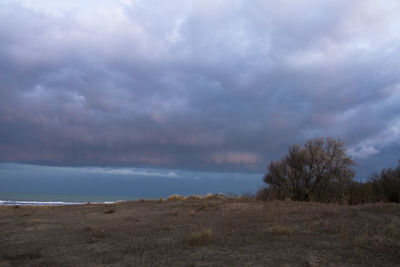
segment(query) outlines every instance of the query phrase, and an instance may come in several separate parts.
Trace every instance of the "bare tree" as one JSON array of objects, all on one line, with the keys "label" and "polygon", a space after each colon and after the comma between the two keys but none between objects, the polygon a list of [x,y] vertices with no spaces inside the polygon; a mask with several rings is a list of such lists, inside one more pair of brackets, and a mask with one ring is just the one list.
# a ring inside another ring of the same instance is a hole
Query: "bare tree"
[{"label": "bare tree", "polygon": [[268,192],[279,199],[290,198],[294,200],[310,200],[328,202],[342,200],[347,185],[351,183],[354,177],[354,172],[352,168],[354,163],[350,157],[346,155],[345,147],[342,141],[329,137],[327,138],[317,138],[309,140],[303,145],[294,145],[289,148],[288,154],[279,161],[273,161],[268,164],[268,172],[264,177],[264,182],[269,185]]}]

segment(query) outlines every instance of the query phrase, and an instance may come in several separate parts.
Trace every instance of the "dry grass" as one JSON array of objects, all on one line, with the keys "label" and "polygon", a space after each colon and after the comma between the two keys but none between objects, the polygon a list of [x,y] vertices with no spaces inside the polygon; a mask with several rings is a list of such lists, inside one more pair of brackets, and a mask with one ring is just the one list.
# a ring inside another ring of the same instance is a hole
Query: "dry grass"
[{"label": "dry grass", "polygon": [[201,197],[203,199],[210,199],[214,197],[215,195],[211,193],[209,193]]},{"label": "dry grass", "polygon": [[398,233],[399,229],[399,227],[394,224],[390,223],[391,224],[386,225],[384,229],[384,235],[389,238],[396,237]]},{"label": "dry grass", "polygon": [[226,196],[225,195],[221,193],[217,194],[215,194],[209,193],[199,198],[207,200],[208,199],[225,199],[228,197]]},{"label": "dry grass", "polygon": [[188,244],[191,246],[203,246],[208,245],[212,240],[211,228],[207,228],[199,231],[191,232],[188,238]]},{"label": "dry grass", "polygon": [[400,265],[400,204],[382,204],[382,203],[354,206],[286,201],[259,202],[248,198],[219,198],[214,196],[205,198],[189,198],[185,200],[178,197],[173,201],[148,200],[107,205],[85,205],[54,207],[0,207],[0,266],[58,266],[62,265],[75,266],[185,266],[208,265],[217,266],[226,265],[273,266],[285,265],[292,266],[323,266],[327,265],[342,266],[389,266]]},{"label": "dry grass", "polygon": [[189,200],[199,200],[202,198],[198,195],[191,195],[193,196],[189,196],[188,199]]},{"label": "dry grass", "polygon": [[281,225],[274,225],[267,228],[267,230],[268,233],[279,235],[291,235],[293,232],[293,230],[289,227]]},{"label": "dry grass", "polygon": [[174,201],[185,200],[189,197],[179,195],[177,194],[173,194],[175,195],[171,195],[166,198],[167,201]]},{"label": "dry grass", "polygon": [[113,209],[109,209],[105,211],[104,214],[111,214],[115,213],[115,210]]},{"label": "dry grass", "polygon": [[328,265],[322,261],[317,255],[309,254],[305,256],[304,257],[303,266],[312,267],[317,266],[319,266]]},{"label": "dry grass", "polygon": [[[187,196],[183,196],[176,194],[166,197],[166,200],[173,201],[192,200],[190,201],[201,200],[208,200],[215,199],[213,200],[220,199],[222,200],[227,198],[228,197],[223,194],[215,194],[209,193],[203,196],[197,195]],[[162,200],[162,198],[160,198],[160,203]],[[241,197],[237,197],[238,200]]]}]

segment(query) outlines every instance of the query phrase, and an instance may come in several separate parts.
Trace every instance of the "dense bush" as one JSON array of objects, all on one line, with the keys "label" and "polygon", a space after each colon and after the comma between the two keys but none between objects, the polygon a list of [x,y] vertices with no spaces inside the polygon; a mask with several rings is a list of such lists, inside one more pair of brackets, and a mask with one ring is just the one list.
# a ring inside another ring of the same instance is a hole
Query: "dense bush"
[{"label": "dense bush", "polygon": [[379,201],[392,202],[400,203],[400,160],[398,166],[394,169],[391,168],[387,169],[383,169],[379,174],[375,174],[371,175],[368,182],[371,186],[375,197],[375,201]]},{"label": "dense bush", "polygon": [[351,185],[354,175],[352,167],[354,163],[350,157],[346,155],[344,143],[333,138],[318,138],[307,141],[303,146],[295,145],[289,148],[289,153],[279,161],[272,161],[268,166],[268,171],[264,178],[264,182],[268,184],[268,188],[258,194],[260,198],[264,192],[266,198],[273,198],[282,199],[289,198],[293,200],[329,202],[344,201],[347,188]]},{"label": "dense bush", "polygon": [[276,199],[276,196],[272,193],[270,188],[266,187],[263,187],[259,189],[256,194],[256,199],[259,200],[266,201]]},{"label": "dense bush", "polygon": [[364,204],[374,202],[376,201],[376,197],[374,193],[373,189],[370,183],[355,182],[351,182],[348,186],[345,193],[345,203],[351,205]]}]

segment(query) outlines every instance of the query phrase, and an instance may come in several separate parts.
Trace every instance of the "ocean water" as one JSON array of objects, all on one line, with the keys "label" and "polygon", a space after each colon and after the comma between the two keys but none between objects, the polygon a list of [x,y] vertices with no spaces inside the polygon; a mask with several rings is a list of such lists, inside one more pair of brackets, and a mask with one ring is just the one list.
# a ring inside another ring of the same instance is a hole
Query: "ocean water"
[{"label": "ocean water", "polygon": [[72,205],[76,204],[97,203],[113,203],[122,201],[137,200],[138,198],[126,196],[110,196],[102,195],[104,196],[88,195],[78,195],[56,194],[30,193],[18,193],[0,192],[0,206],[30,206],[53,205]]},{"label": "ocean water", "polygon": [[219,193],[239,195],[245,193],[255,193],[263,184],[262,180],[263,174],[257,173],[228,173],[169,170],[136,168],[64,167],[56,167],[9,163],[0,163],[0,205],[20,205],[71,204],[93,202],[100,203],[130,200],[136,200],[141,198],[150,199],[156,199],[174,194],[187,195],[204,195],[208,193]]}]

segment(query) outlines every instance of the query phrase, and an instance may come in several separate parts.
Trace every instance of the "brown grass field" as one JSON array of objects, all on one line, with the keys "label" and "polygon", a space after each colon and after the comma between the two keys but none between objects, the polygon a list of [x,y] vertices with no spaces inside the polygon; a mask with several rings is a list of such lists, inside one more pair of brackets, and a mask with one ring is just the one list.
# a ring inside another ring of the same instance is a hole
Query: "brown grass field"
[{"label": "brown grass field", "polygon": [[170,200],[126,202],[106,205],[89,205],[30,207],[0,207],[0,266],[328,266],[400,266],[400,205],[383,203],[353,206],[285,201],[260,202],[253,199],[235,198],[191,198],[184,200],[177,197]]}]

